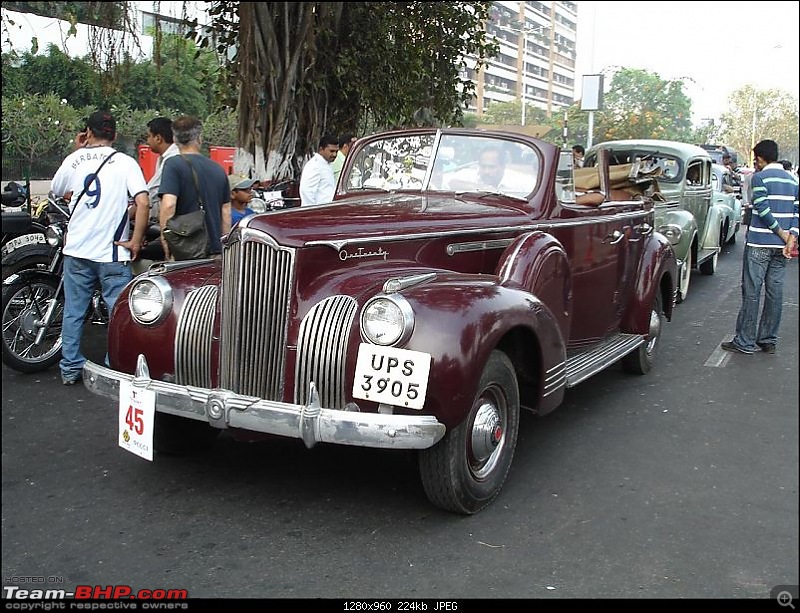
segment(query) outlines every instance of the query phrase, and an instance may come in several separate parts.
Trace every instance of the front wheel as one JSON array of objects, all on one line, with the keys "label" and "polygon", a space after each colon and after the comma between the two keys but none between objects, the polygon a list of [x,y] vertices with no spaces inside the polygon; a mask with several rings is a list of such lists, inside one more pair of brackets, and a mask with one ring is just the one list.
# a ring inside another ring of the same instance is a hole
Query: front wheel
[{"label": "front wheel", "polygon": [[462,514],[474,514],[490,503],[499,493],[510,469],[518,434],[520,405],[517,378],[513,365],[507,356],[499,351],[493,351],[482,374],[475,399],[469,413],[462,423],[450,431],[434,447],[420,451],[419,468],[423,487],[430,501],[439,508]]},{"label": "front wheel", "polygon": [[[59,292],[58,279],[42,276],[32,280],[4,285],[2,291],[2,360],[9,367],[20,372],[29,373],[43,371],[56,364],[61,359],[61,333],[63,313],[63,294]],[[41,343],[36,344],[36,338],[51,299],[56,299],[55,310],[50,324],[46,330]]]},{"label": "front wheel", "polygon": [[665,317],[662,310],[662,298],[659,290],[656,292],[651,309],[648,335],[645,342],[634,351],[623,357],[622,362],[623,369],[628,373],[644,375],[650,371],[655,363],[655,357],[656,351],[660,338]]},{"label": "front wheel", "polygon": [[676,298],[676,303],[681,303],[685,300],[689,290],[689,285],[691,278],[691,273],[693,264],[692,259],[692,252],[690,248],[686,255],[683,265],[680,269],[678,291]]}]

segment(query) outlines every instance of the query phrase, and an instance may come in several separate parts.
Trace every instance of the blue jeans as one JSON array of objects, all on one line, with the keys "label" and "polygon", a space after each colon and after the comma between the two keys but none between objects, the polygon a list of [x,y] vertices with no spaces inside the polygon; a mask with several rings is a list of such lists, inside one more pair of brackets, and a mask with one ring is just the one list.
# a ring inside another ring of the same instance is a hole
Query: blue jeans
[{"label": "blue jeans", "polygon": [[130,262],[97,262],[65,255],[63,268],[64,286],[64,308],[62,332],[62,358],[59,364],[62,376],[67,379],[77,379],[81,377],[85,359],[80,349],[83,327],[86,315],[95,288],[98,282],[110,314],[117,299],[124,288],[132,278]]},{"label": "blue jeans", "polygon": [[[759,345],[776,345],[782,312],[783,286],[787,260],[780,249],[745,246],[742,273],[742,304],[737,318],[736,333],[733,342],[742,349],[755,351],[759,349]],[[759,320],[762,286],[764,290],[764,303]]]}]

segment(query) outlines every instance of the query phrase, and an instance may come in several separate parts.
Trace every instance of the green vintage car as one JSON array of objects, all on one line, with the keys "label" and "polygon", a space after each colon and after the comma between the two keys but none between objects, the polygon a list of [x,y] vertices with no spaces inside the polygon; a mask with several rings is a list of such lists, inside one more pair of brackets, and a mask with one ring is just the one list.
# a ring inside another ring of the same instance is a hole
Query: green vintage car
[{"label": "green vintage car", "polygon": [[679,262],[680,277],[676,302],[681,302],[687,298],[692,269],[698,269],[702,274],[711,275],[715,274],[721,241],[720,234],[724,226],[726,207],[712,199],[712,159],[708,152],[699,146],[672,141],[643,139],[612,141],[601,143],[590,148],[585,155],[584,168],[597,165],[597,152],[601,147],[609,152],[611,164],[634,164],[658,175],[657,180],[663,201],[656,203],[655,218],[656,230],[667,237],[672,245]]}]

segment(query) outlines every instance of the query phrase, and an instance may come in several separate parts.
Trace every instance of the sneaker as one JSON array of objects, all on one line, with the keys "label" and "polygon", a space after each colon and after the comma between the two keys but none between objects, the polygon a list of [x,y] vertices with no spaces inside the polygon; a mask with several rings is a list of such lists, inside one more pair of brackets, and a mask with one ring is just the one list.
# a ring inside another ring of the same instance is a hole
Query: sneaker
[{"label": "sneaker", "polygon": [[68,378],[62,375],[61,380],[63,385],[66,386],[72,386],[77,384],[80,380],[80,379],[75,378],[77,379]]},{"label": "sneaker", "polygon": [[773,344],[768,344],[764,343],[766,344],[759,344],[760,350],[768,354],[775,354],[776,348],[777,347]]},{"label": "sneaker", "polygon": [[722,349],[727,351],[749,355],[756,353],[754,351],[741,348],[732,341],[729,342],[724,342],[720,345]]}]

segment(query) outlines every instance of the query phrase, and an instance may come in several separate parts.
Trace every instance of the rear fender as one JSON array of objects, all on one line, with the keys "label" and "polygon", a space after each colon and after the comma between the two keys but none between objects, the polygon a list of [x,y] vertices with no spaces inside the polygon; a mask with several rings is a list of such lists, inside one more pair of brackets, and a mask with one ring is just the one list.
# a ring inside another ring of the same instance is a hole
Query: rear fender
[{"label": "rear fender", "polygon": [[650,318],[651,308],[656,292],[661,293],[663,311],[667,319],[671,320],[673,312],[678,278],[678,265],[676,255],[668,240],[659,233],[655,232],[646,239],[637,275],[636,288],[632,303],[628,309],[622,323],[622,331],[634,334],[648,334],[650,329]]},{"label": "rear fender", "polygon": [[37,269],[25,269],[11,275],[3,280],[2,285],[6,286],[19,283],[30,283],[38,280],[45,279],[59,283],[61,279],[60,275],[57,275],[45,270]]},{"label": "rear fender", "polygon": [[572,297],[571,270],[565,249],[553,236],[537,230],[520,237],[506,249],[498,265],[498,274],[502,285],[510,287],[519,287],[531,293],[547,305],[558,323],[560,333],[563,338],[568,338],[572,311]]}]

